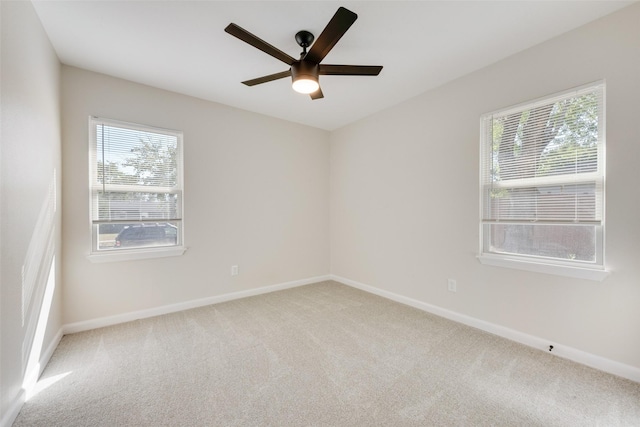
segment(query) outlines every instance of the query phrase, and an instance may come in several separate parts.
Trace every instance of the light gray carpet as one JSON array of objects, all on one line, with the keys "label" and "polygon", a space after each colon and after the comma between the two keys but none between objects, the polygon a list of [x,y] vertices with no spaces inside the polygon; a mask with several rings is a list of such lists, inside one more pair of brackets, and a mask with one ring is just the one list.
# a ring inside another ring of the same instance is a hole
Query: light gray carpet
[{"label": "light gray carpet", "polygon": [[320,283],[67,336],[62,339],[41,379],[61,378],[25,404],[14,426],[377,426],[505,425],[584,426],[640,425],[640,385],[556,357],[334,282]]}]

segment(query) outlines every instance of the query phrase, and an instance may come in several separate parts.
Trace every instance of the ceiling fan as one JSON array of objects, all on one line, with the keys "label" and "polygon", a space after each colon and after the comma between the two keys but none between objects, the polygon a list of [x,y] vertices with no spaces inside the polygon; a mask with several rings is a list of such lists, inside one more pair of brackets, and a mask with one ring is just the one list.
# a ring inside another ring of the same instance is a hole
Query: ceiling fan
[{"label": "ceiling fan", "polygon": [[295,35],[295,40],[303,49],[298,60],[294,58],[233,23],[229,24],[225,29],[226,32],[274,57],[290,66],[289,70],[241,82],[248,86],[252,86],[291,76],[293,89],[301,93],[310,94],[311,99],[319,99],[324,97],[319,84],[319,75],[377,76],[384,67],[380,66],[358,65],[334,65],[320,64],[323,59],[357,19],[357,14],[341,6],[314,43],[314,35],[308,31],[302,30]]}]

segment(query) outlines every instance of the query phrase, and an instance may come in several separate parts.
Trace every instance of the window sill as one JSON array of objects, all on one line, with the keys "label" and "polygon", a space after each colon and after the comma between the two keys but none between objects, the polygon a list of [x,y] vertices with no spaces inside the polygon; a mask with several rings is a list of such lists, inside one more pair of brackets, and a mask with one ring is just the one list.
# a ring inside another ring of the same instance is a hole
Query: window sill
[{"label": "window sill", "polygon": [[568,277],[584,279],[596,281],[602,281],[611,273],[604,269],[570,266],[555,264],[512,259],[485,254],[477,255],[477,257],[481,264],[487,265],[542,273]]},{"label": "window sill", "polygon": [[184,255],[182,254],[188,249],[183,246],[176,247],[167,247],[147,249],[140,249],[122,250],[97,253],[90,253],[87,257],[92,263],[115,262],[168,257]]}]

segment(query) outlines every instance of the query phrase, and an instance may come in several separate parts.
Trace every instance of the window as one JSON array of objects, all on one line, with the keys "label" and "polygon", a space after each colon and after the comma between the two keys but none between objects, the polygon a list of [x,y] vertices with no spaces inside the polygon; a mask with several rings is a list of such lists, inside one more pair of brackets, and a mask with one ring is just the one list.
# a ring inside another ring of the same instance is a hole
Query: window
[{"label": "window", "polygon": [[604,82],[485,115],[481,119],[481,262],[491,264],[601,280],[604,276],[604,157],[605,151]]},{"label": "window", "polygon": [[177,255],[183,253],[182,212],[183,187],[182,182],[182,133],[174,131],[90,117],[90,169],[92,241],[92,260],[100,260],[104,255],[127,254],[113,259],[143,258],[157,256]]}]

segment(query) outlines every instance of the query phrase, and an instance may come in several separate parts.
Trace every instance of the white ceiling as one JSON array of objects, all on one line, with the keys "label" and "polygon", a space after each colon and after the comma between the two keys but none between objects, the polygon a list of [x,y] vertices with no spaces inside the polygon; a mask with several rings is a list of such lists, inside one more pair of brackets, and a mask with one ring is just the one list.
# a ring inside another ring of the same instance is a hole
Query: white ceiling
[{"label": "white ceiling", "polygon": [[[108,1],[34,1],[35,8],[61,61],[65,64],[324,129],[333,130],[438,86],[633,3],[629,1],[350,1],[343,2],[324,1]],[[289,69],[287,65],[224,32],[226,25],[233,22],[296,58],[301,50],[294,40],[296,31],[306,29],[318,36],[340,5],[358,13],[358,19],[322,63],[385,66],[378,77],[320,76],[325,98],[313,101],[291,89],[290,78],[251,87],[242,86],[241,81]]]}]

